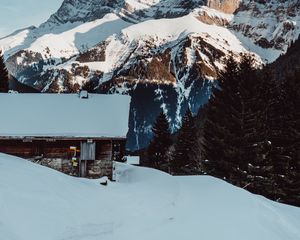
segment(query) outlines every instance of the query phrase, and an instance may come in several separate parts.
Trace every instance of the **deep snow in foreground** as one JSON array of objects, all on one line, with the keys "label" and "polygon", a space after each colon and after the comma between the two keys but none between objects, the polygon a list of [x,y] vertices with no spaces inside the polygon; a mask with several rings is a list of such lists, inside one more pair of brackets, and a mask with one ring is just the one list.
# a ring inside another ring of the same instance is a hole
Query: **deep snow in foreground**
[{"label": "deep snow in foreground", "polygon": [[300,209],[275,203],[259,196],[254,195],[212,177],[172,177],[156,170],[134,167],[121,164],[117,164],[118,182],[103,186],[99,184],[99,180],[89,180],[70,177],[50,169],[36,165],[18,158],[0,154],[0,240],[107,240],[111,239],[152,240],[180,240],[187,239],[222,240],[300,240]]}]

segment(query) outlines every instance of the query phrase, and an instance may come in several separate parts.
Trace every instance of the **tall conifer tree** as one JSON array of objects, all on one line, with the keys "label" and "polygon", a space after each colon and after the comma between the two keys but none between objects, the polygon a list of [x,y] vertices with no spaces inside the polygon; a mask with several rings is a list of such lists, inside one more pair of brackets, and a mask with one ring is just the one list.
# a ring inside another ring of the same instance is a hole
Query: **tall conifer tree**
[{"label": "tall conifer tree", "polygon": [[196,135],[195,122],[192,113],[190,109],[188,109],[183,119],[181,128],[179,131],[177,140],[175,144],[175,148],[174,155],[171,165],[172,173],[176,175],[181,175],[192,174],[195,170],[196,165],[195,162],[196,160],[194,156],[194,152],[196,145]]},{"label": "tall conifer tree", "polygon": [[205,159],[204,164],[206,173],[225,179],[232,183],[275,200],[300,206],[300,86],[299,81],[300,71],[289,69],[290,74],[282,73],[285,78],[276,78],[272,65],[258,71],[254,71],[251,57],[243,56],[241,63],[237,64],[233,59],[229,58],[225,67],[225,71],[221,74],[218,88],[214,89],[212,97],[207,107],[204,131],[204,145]]},{"label": "tall conifer tree", "polygon": [[234,108],[236,102],[237,92],[239,81],[238,77],[239,75],[239,65],[231,55],[226,62],[224,71],[220,74],[218,85],[213,91],[207,110],[207,116],[204,129],[204,141],[205,167],[206,172],[214,176],[227,179],[231,178],[231,175],[234,163],[236,159],[234,155],[236,151],[234,145],[232,144],[234,131],[238,122],[237,112]]},{"label": "tall conifer tree", "polygon": [[265,68],[260,74],[256,76],[258,79],[258,84],[256,89],[256,93],[254,93],[255,99],[255,119],[253,129],[254,129],[253,134],[254,137],[252,146],[250,146],[250,152],[248,160],[248,174],[247,179],[248,183],[247,190],[270,197],[272,196],[273,174],[273,164],[270,156],[272,145],[271,147],[270,136],[271,130],[269,125],[270,113],[270,107],[273,101],[272,94],[274,87],[274,82],[272,77],[272,73],[269,68]]},{"label": "tall conifer tree", "polygon": [[295,72],[287,74],[287,78],[278,86],[278,93],[275,99],[277,100],[273,106],[272,111],[272,119],[271,124],[272,132],[272,136],[271,140],[272,144],[272,158],[274,166],[274,184],[273,189],[274,199],[280,201],[293,204],[300,206],[300,110],[300,86],[299,82],[300,72],[296,70]]},{"label": "tall conifer tree", "polygon": [[254,150],[252,146],[258,141],[257,136],[257,132],[255,128],[258,112],[256,108],[256,100],[257,84],[255,72],[253,65],[254,62],[251,56],[244,55],[240,64],[235,61],[232,56],[227,60],[224,72],[220,75],[218,88],[214,89],[212,98],[209,104],[205,129],[204,132],[204,146],[207,160],[206,165],[208,173],[225,179],[240,186],[244,186],[248,184],[247,176],[249,158],[254,156]]},{"label": "tall conifer tree", "polygon": [[161,113],[158,117],[152,128],[153,135],[153,139],[150,143],[148,150],[148,155],[149,159],[151,162],[153,167],[158,169],[165,170],[167,169],[168,162],[167,161],[167,157],[168,151],[172,143],[169,123],[167,117],[164,112],[161,112]]},{"label": "tall conifer tree", "polygon": [[0,92],[5,93],[7,93],[9,90],[9,77],[7,69],[5,65],[4,59],[1,50],[0,52]]}]

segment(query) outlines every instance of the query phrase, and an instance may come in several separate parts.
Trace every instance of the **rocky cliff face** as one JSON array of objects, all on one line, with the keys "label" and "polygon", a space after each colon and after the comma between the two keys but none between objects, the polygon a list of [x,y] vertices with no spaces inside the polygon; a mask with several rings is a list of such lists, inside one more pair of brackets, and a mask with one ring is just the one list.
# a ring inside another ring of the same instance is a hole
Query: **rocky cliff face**
[{"label": "rocky cliff face", "polygon": [[235,12],[239,7],[242,0],[208,0],[207,2],[207,6],[214,9],[218,10],[225,13],[231,14]]},{"label": "rocky cliff face", "polygon": [[299,2],[292,0],[287,3],[279,0],[267,1],[209,0],[207,3],[201,0],[117,0],[113,1],[93,0],[65,0],[60,9],[38,28],[31,28],[20,31],[5,39],[0,39],[0,47],[4,50],[9,70],[21,82],[44,92],[71,92],[78,91],[82,84],[89,81],[94,83],[96,92],[108,93],[131,94],[132,100],[128,148],[135,149],[143,147],[148,143],[151,136],[151,125],[161,110],[166,111],[174,132],[180,125],[182,116],[189,106],[195,113],[208,100],[211,90],[227,56],[232,52],[238,61],[242,53],[254,53],[258,64],[276,59],[299,34]]},{"label": "rocky cliff face", "polygon": [[[249,41],[248,45],[252,44],[252,49],[256,48],[262,57],[270,61],[274,61],[280,54],[286,51],[291,42],[298,38],[299,32],[299,24],[300,4],[299,0],[282,1],[260,0],[253,1],[247,0],[243,0],[238,9],[237,9],[230,27],[241,36],[243,36],[242,41]],[[262,48],[260,50],[256,47]],[[273,49],[273,52],[269,51]],[[269,56],[265,55],[269,54]]]}]

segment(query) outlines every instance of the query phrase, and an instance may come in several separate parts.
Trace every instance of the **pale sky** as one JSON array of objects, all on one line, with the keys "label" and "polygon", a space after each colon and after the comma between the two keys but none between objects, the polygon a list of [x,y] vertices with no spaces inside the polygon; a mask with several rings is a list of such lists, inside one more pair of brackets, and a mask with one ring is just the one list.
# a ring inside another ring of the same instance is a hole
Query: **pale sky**
[{"label": "pale sky", "polygon": [[5,36],[15,31],[16,30],[34,25],[37,26],[39,25],[49,18],[51,14],[52,14],[59,8],[63,1],[64,0],[0,0],[0,38]]}]

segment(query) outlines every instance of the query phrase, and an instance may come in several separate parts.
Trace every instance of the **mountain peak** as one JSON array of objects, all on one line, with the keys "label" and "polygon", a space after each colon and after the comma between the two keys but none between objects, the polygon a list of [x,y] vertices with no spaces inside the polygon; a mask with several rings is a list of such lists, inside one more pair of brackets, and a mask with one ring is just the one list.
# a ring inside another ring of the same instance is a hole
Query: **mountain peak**
[{"label": "mountain peak", "polygon": [[127,21],[138,22],[143,19],[160,18],[166,17],[171,18],[185,15],[192,11],[195,8],[204,4],[204,0],[163,0],[64,0],[64,1],[58,11],[51,16],[46,23],[42,24],[41,27],[51,27],[67,23],[82,22],[87,22],[102,18],[109,13],[115,13]]},{"label": "mountain peak", "polygon": [[58,11],[51,16],[45,23],[41,25],[42,27],[56,25],[64,24],[68,22],[72,23],[75,22],[86,22],[101,18],[108,13],[112,12],[115,7],[119,4],[120,0],[64,0],[64,1]]}]

